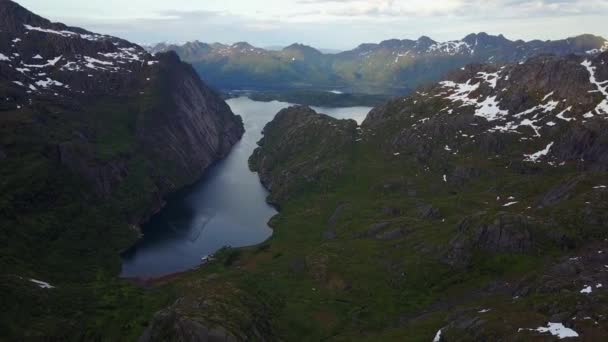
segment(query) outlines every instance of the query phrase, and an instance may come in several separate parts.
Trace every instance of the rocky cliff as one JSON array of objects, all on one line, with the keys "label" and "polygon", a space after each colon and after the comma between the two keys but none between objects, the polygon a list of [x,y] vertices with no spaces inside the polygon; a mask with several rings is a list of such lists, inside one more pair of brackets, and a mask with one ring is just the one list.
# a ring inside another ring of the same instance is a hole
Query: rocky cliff
[{"label": "rocky cliff", "polygon": [[[225,156],[244,132],[241,120],[214,91],[204,84],[191,66],[181,62],[177,55],[171,52],[152,56],[142,48],[124,40],[49,21],[34,14],[12,1],[2,0],[0,5],[0,172],[2,179],[0,186],[0,241],[2,246],[0,285],[8,312],[19,312],[14,317],[2,316],[0,320],[6,334],[13,338],[23,337],[60,336],[68,331],[60,328],[101,319],[102,311],[81,308],[91,316],[91,321],[82,318],[75,302],[99,303],[104,294],[124,290],[124,284],[104,287],[112,282],[120,267],[119,254],[138,236],[136,226],[161,207],[163,196],[197,180],[213,162]],[[44,280],[60,290],[43,292],[27,278]],[[99,293],[82,291],[93,281],[98,281]],[[140,300],[142,296],[133,296],[131,300]]]},{"label": "rocky cliff", "polygon": [[[0,63],[0,80],[6,95],[1,107],[7,113],[24,113],[40,119],[30,126],[49,131],[45,126],[62,125],[71,126],[64,136],[59,136],[59,131],[47,144],[56,144],[59,162],[89,181],[100,196],[108,197],[128,174],[125,165],[138,154],[147,156],[151,169],[159,171],[171,166],[176,172],[170,175],[182,178],[173,180],[162,172],[156,172],[159,193],[165,193],[194,180],[215,160],[225,156],[243,132],[242,124],[220,97],[203,83],[190,66],[182,63],[173,52],[153,57],[138,46],[117,38],[92,33],[84,30],[50,22],[29,12],[12,1],[3,1],[0,14],[1,18],[0,48],[3,57]],[[118,145],[99,151],[95,145]],[[123,108],[113,102],[123,101],[128,105]],[[53,122],[48,122],[48,116],[60,116]],[[81,112],[76,118],[69,117],[72,112]],[[8,156],[12,155],[10,147],[5,149]],[[102,108],[107,102],[112,107]]]}]

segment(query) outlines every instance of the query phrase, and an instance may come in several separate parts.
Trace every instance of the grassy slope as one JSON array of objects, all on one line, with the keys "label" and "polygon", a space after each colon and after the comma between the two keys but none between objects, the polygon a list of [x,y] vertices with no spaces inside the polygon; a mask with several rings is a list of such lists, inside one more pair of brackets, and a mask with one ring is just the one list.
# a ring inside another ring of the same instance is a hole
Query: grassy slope
[{"label": "grassy slope", "polygon": [[[388,340],[429,341],[441,327],[445,327],[454,311],[479,318],[481,308],[493,308],[483,317],[485,338],[507,335],[516,340],[531,337],[514,333],[520,327],[544,325],[548,318],[539,307],[560,300],[565,307],[581,299],[578,293],[531,294],[521,301],[514,301],[506,292],[481,290],[488,285],[503,281],[507,283],[528,277],[534,278],[545,265],[564,253],[552,242],[540,242],[539,249],[527,254],[492,254],[476,251],[469,269],[453,269],[439,261],[461,220],[472,213],[485,211],[487,217],[504,212],[518,214],[525,212],[525,203],[506,208],[495,201],[496,193],[511,194],[527,203],[563,180],[579,174],[572,168],[544,168],[542,172],[525,176],[507,167],[510,158],[492,160],[455,157],[454,163],[482,166],[493,171],[465,186],[448,185],[442,182],[442,172],[433,165],[421,165],[404,156],[397,157],[382,148],[391,131],[404,126],[393,121],[381,128],[363,133],[363,142],[356,143],[357,133],[350,124],[328,119],[352,137],[350,144],[327,146],[326,139],[339,135],[331,126],[303,129],[302,137],[314,131],[314,139],[304,143],[295,138],[288,158],[278,158],[273,173],[277,176],[306,165],[306,160],[314,159],[316,164],[331,163],[333,158],[347,156],[337,174],[325,171],[314,181],[306,181],[293,173],[288,197],[276,198],[281,189],[274,189],[272,198],[281,206],[281,213],[271,221],[275,231],[271,240],[258,247],[221,253],[217,262],[176,280],[178,293],[203,294],[229,283],[245,293],[221,297],[223,302],[243,314],[239,318],[217,312],[212,320],[201,312],[189,311],[188,314],[207,322],[221,322],[233,327],[234,334],[247,334],[254,323],[245,313],[249,310],[242,302],[243,298],[262,306],[272,298],[274,306],[262,315],[272,322],[267,337],[285,340]],[[541,218],[558,217],[560,230],[585,241],[603,235],[601,227],[580,227],[577,222],[580,209],[590,197],[589,187],[606,180],[605,174],[588,174],[574,196],[556,207],[527,213]],[[388,222],[384,232],[403,227],[404,236],[392,240],[379,240],[366,236],[370,224]],[[263,151],[274,159],[276,150],[281,150],[280,131],[267,131]],[[432,220],[420,218],[416,208],[422,203],[431,204],[440,211],[443,219]],[[338,217],[335,225],[336,239],[323,239],[329,220],[340,205],[349,204]],[[456,339],[475,339],[456,329],[443,334]],[[400,215],[389,215],[383,209],[388,207],[401,209]],[[318,159],[320,150],[325,151],[322,159]],[[606,299],[597,297],[598,303]]]},{"label": "grassy slope", "polygon": [[[123,98],[106,98],[96,99],[86,107],[93,109],[86,112],[75,111],[70,103],[42,102],[37,109],[2,112],[1,144],[8,147],[9,158],[2,162],[0,188],[0,249],[0,290],[2,297],[0,319],[1,335],[10,340],[31,336],[53,336],[72,339],[95,339],[103,337],[109,340],[131,340],[140,334],[152,312],[168,304],[169,292],[147,291],[116,278],[120,268],[120,252],[132,244],[137,237],[137,232],[126,223],[134,213],[143,214],[149,210],[150,191],[154,190],[154,183],[146,168],[146,160],[136,143],[134,126],[138,117],[159,106],[162,99],[155,85],[145,91],[148,95],[134,95]],[[68,142],[80,148],[92,149],[99,161],[109,161],[124,158],[128,160],[129,175],[108,201],[95,197],[92,187],[57,161],[53,146]],[[73,139],[75,131],[96,132],[89,147]],[[48,290],[39,288],[30,282],[29,277],[49,282],[57,288]]]}]

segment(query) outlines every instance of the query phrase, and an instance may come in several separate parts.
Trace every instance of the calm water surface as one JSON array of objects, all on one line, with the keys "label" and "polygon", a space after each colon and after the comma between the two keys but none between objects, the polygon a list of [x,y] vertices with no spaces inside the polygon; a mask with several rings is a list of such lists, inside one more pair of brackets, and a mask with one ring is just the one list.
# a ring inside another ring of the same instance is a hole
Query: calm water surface
[{"label": "calm water surface", "polygon": [[[280,102],[257,102],[244,97],[227,100],[234,113],[242,115],[246,131],[242,139],[233,149],[228,157],[214,165],[198,183],[168,198],[166,207],[143,226],[144,237],[123,256],[122,277],[156,277],[187,270],[201,264],[201,258],[215,252],[224,246],[241,247],[258,244],[269,238],[273,232],[267,225],[268,220],[277,213],[265,200],[267,192],[262,186],[256,173],[251,172],[248,167],[248,159],[262,136],[261,132],[266,123],[272,120],[276,113],[291,104]],[[361,123],[371,108],[365,107],[333,108],[312,107],[317,111],[340,119],[351,118]]]}]

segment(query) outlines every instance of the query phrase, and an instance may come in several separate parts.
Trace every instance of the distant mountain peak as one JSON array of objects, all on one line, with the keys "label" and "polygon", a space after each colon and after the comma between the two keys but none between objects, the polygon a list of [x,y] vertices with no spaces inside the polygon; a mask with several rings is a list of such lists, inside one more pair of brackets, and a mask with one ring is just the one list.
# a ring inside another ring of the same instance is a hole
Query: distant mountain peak
[{"label": "distant mountain peak", "polygon": [[426,50],[436,43],[436,42],[429,37],[427,36],[421,36],[416,42],[416,47],[421,50]]},{"label": "distant mountain peak", "polygon": [[244,49],[252,49],[255,47],[253,46],[247,42],[236,42],[238,43],[234,43],[231,47],[235,48]]},{"label": "distant mountain peak", "polygon": [[283,52],[287,52],[294,51],[299,52],[305,55],[306,56],[318,56],[323,54],[323,53],[316,49],[310,46],[303,44],[299,43],[295,43],[287,47],[282,50]]}]

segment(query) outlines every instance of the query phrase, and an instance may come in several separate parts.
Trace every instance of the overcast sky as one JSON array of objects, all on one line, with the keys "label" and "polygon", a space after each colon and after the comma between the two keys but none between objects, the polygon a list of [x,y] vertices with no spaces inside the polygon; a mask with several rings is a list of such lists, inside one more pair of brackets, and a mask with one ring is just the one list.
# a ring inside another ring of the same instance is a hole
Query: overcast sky
[{"label": "overcast sky", "polygon": [[608,37],[608,0],[262,0],[113,0],[91,1],[57,0],[16,0],[21,4],[31,10],[54,21],[60,21],[73,26],[80,26],[92,31],[115,35],[139,43],[199,41],[231,43],[245,40],[257,46],[282,46],[297,42],[321,48],[350,49],[364,42],[378,42],[389,38],[412,39],[425,35],[439,41],[459,39],[472,32],[501,33],[511,39],[560,39],[584,33],[590,33]]}]

